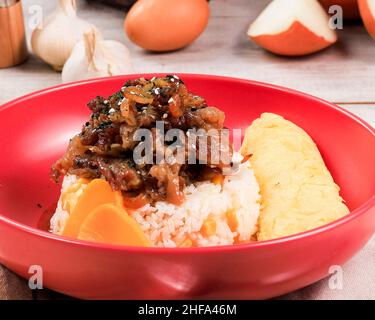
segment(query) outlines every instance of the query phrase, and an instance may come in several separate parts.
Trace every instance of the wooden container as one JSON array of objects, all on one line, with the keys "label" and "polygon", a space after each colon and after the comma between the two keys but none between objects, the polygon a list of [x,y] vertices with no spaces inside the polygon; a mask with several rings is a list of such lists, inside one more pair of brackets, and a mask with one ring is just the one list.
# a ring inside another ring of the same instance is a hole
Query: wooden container
[{"label": "wooden container", "polygon": [[10,67],[22,63],[27,57],[27,53],[22,6],[21,1],[17,0],[0,0],[0,68]]},{"label": "wooden container", "polygon": [[112,6],[119,8],[123,8],[127,10],[131,8],[130,7],[138,0],[87,0],[87,1],[92,3],[99,2],[105,3]]},{"label": "wooden container", "polygon": [[87,0],[87,1],[92,3],[99,2],[106,3],[106,4],[120,8],[124,8],[127,10],[137,1],[135,0]]}]

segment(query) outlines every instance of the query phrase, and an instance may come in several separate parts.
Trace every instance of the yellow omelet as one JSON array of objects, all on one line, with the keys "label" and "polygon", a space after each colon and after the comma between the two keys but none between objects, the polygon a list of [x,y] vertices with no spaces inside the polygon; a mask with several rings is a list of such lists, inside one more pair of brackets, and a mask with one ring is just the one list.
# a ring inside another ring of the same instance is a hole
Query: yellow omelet
[{"label": "yellow omelet", "polygon": [[295,234],[315,228],[331,222],[349,213],[348,209],[339,194],[340,189],[331,176],[316,145],[306,132],[291,122],[278,115],[270,113],[263,113],[260,118],[255,120],[245,133],[245,138],[241,150],[242,155],[252,155],[250,159],[254,172],[259,184],[262,199],[259,225],[258,240],[267,240]]}]

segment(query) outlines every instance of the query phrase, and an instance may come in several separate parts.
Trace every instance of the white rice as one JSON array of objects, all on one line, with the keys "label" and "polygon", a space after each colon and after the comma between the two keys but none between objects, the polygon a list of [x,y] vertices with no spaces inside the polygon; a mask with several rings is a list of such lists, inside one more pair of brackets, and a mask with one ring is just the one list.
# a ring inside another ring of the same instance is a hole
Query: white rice
[{"label": "white rice", "polygon": [[[128,210],[128,214],[134,218],[154,246],[163,247],[179,247],[187,238],[196,246],[228,245],[233,243],[250,241],[252,236],[256,233],[260,206],[259,187],[249,163],[240,164],[240,169],[236,174],[226,176],[223,185],[217,185],[210,182],[203,182],[188,186],[185,190],[185,201],[180,207],[163,201],[156,202],[153,206],[148,205],[136,210]],[[51,220],[51,232],[61,235],[69,214],[62,206],[60,198],[56,211]],[[216,223],[216,230],[214,234],[207,237],[201,230],[203,225],[207,218],[213,219]],[[77,176],[65,176],[62,188],[62,194],[67,191],[70,186],[77,182]],[[235,230],[231,230],[226,213],[231,211],[235,214],[238,222]],[[85,187],[81,187],[75,194],[73,198],[76,200]]]},{"label": "white rice", "polygon": [[[57,234],[61,234],[65,226],[66,222],[69,217],[69,213],[66,209],[62,207],[62,195],[67,192],[69,188],[78,182],[79,178],[74,175],[66,175],[63,180],[60,198],[58,202],[56,210],[50,221],[50,232]],[[78,198],[82,193],[86,186],[84,183],[74,194],[74,202],[76,202]]]}]

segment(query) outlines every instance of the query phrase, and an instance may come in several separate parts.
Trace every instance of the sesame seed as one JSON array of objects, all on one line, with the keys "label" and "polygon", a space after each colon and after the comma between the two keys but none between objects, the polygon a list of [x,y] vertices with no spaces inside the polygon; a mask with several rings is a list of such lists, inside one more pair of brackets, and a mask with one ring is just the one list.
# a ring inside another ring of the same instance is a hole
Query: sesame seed
[{"label": "sesame seed", "polygon": [[164,119],[168,117],[168,114],[166,113],[164,113],[162,117],[164,118]]},{"label": "sesame seed", "polygon": [[154,94],[159,95],[160,93],[160,88],[158,87],[156,88],[155,88],[152,90]]}]

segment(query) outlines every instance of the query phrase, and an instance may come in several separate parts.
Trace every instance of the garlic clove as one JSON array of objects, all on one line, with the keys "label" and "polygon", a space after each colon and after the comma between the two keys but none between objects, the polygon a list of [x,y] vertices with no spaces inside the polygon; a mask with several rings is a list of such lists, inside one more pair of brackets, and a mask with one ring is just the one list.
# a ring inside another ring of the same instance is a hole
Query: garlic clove
[{"label": "garlic clove", "polygon": [[[105,43],[107,49],[109,48],[113,49],[111,51],[112,61],[109,61],[109,71],[112,75],[116,75],[134,73],[134,71],[131,62],[130,53],[128,49],[121,43],[116,41],[111,40],[107,40],[103,43]],[[125,60],[124,57],[128,57]]]},{"label": "garlic clove", "polygon": [[76,0],[59,0],[59,5],[55,11],[49,16],[33,31],[31,39],[31,44],[34,54],[43,61],[52,66],[55,70],[60,71],[72,52],[74,46],[81,40],[84,33],[88,30],[95,28],[92,24],[77,17],[76,10]]},{"label": "garlic clove", "polygon": [[85,33],[83,39],[86,57],[88,64],[88,68],[95,72],[99,72],[99,71],[107,68],[108,63],[106,57],[105,59],[107,53],[108,58],[111,58],[109,52],[106,52],[106,48],[101,44],[103,40],[100,35],[99,35],[93,30],[89,30],[91,31]]},{"label": "garlic clove", "polygon": [[116,41],[108,40],[104,40],[96,30],[92,29],[84,34],[83,40],[78,43],[74,48],[62,71],[62,82],[68,82],[92,78],[134,73],[134,71],[130,61],[130,54],[128,49],[123,44]]}]

